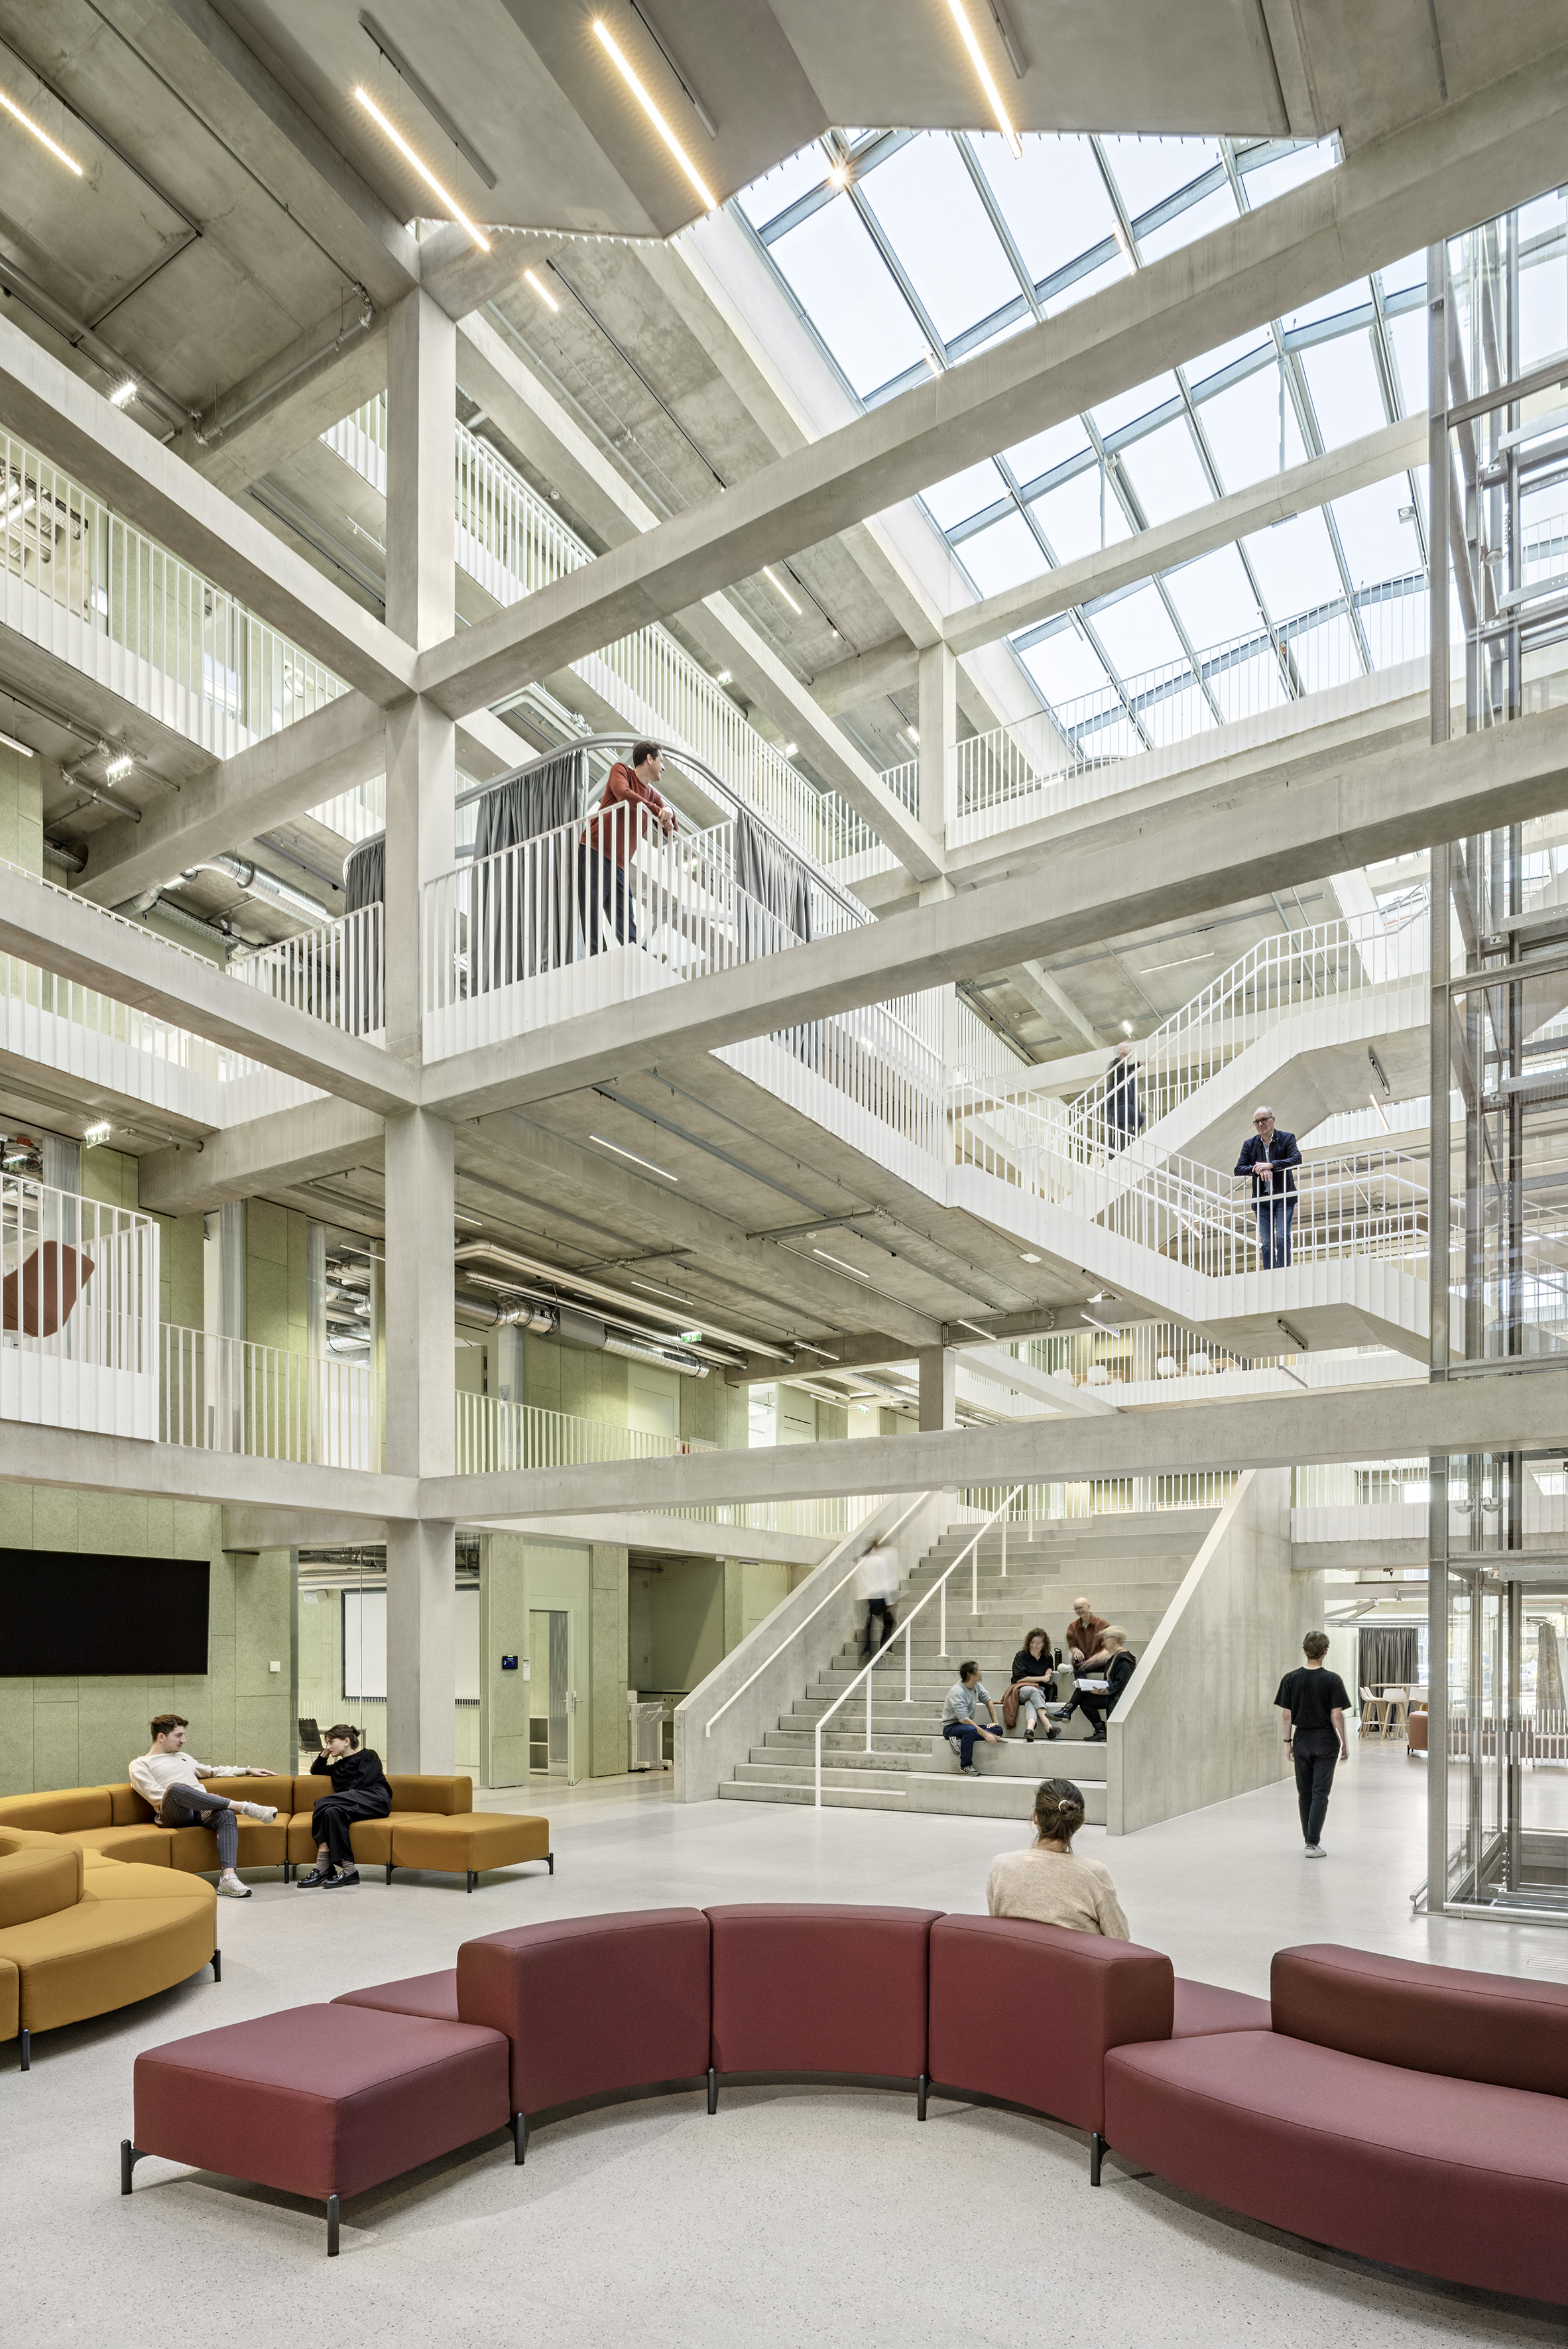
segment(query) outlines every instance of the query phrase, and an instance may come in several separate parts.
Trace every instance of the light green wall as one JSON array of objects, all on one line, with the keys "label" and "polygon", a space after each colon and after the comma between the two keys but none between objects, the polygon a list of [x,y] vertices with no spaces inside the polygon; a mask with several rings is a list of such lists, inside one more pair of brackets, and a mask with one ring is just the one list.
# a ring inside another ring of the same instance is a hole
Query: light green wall
[{"label": "light green wall", "polygon": [[220,1512],[210,1505],[0,1484],[0,1547],[150,1557],[207,1557],[211,1563],[209,1657],[206,1675],[153,1680],[129,1676],[0,1680],[0,1792],[6,1794],[124,1780],[130,1756],[148,1748],[150,1716],[169,1708],[188,1715],[190,1748],[203,1761],[248,1761],[284,1770],[293,1769],[293,1573],[288,1551],[226,1555],[220,1547]]},{"label": "light green wall", "polygon": [[[497,1533],[485,1545],[482,1671],[488,1708],[489,1783],[497,1785],[526,1784],[528,1775],[528,1726],[533,1682],[520,1669],[525,1659],[547,1674],[547,1661],[531,1656],[529,1617],[533,1609],[566,1609],[571,1616],[575,1682],[578,1696],[575,1748],[580,1776],[621,1775],[626,1767],[625,1724],[627,1583],[626,1550],[617,1546],[551,1543]],[[500,1671],[502,1653],[520,1657],[517,1673]]]},{"label": "light green wall", "polygon": [[258,1197],[246,1201],[245,1227],[246,1335],[251,1341],[297,1354],[307,1352],[306,1216]]},{"label": "light green wall", "polygon": [[[525,1400],[531,1406],[557,1411],[617,1426],[629,1425],[628,1383],[631,1365],[627,1358],[562,1344],[557,1340],[530,1336],[524,1342]],[[722,1448],[746,1448],[748,1441],[747,1390],[727,1386],[721,1371],[713,1369],[706,1379],[679,1377],[679,1431],[683,1437],[711,1443]]]},{"label": "light green wall", "polygon": [[[160,1309],[162,1321],[200,1330],[203,1319],[202,1216],[198,1214],[180,1218],[153,1216],[160,1228]],[[105,1145],[81,1151],[79,1181],[82,1195],[118,1208],[140,1211],[139,1190],[139,1163],[136,1157]]]},{"label": "light green wall", "polygon": [[41,758],[26,759],[15,750],[0,746],[0,859],[35,875],[43,874],[43,834],[42,808],[46,781],[57,790],[59,782],[59,769]]}]

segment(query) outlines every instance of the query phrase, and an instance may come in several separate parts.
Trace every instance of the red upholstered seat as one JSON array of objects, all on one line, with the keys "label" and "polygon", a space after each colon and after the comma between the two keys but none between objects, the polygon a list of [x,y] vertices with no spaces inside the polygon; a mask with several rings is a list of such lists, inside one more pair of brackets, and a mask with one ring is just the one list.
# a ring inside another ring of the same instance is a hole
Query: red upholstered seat
[{"label": "red upholstered seat", "polygon": [[1557,2097],[1400,2068],[1274,2033],[1231,2033],[1113,2049],[1106,2060],[1106,2134],[1112,2147],[1186,2189],[1262,2221],[1362,2256],[1474,2286],[1561,2302],[1568,2299],[1568,2104]]},{"label": "red upholstered seat", "polygon": [[1270,1979],[1273,2021],[1276,2032],[1377,2061],[1448,2075],[1568,2097],[1568,1985],[1542,1980],[1441,1967],[1334,1945],[1307,1945],[1276,1952]]},{"label": "red upholstered seat", "polygon": [[1273,2020],[1270,2001],[1216,1986],[1179,1978],[1175,1982],[1174,2018],[1170,2036],[1176,2039],[1243,2031],[1270,2031]]},{"label": "red upholstered seat", "polygon": [[713,1907],[706,1912],[712,1930],[712,2062],[717,2073],[830,2074],[918,2079],[926,2072],[929,1940],[940,1912],[887,1908],[779,1904]]},{"label": "red upholstered seat", "polygon": [[1169,1958],[1142,1947],[1030,1920],[949,1914],[933,1922],[930,1937],[930,2076],[935,2085],[1016,2103],[1092,2131],[1102,2127],[1104,2051],[1123,2042],[1166,2039],[1171,2028],[1173,1972]]},{"label": "red upholstered seat", "polygon": [[704,2077],[709,2064],[709,1927],[700,1909],[676,1909],[558,1920],[477,1938],[459,1946],[456,1973],[459,2009],[465,2021],[503,2032],[510,2041],[512,2110],[529,2116],[573,2101],[630,2088]]},{"label": "red upholstered seat", "polygon": [[354,2005],[450,2023],[459,2022],[456,1969],[403,1979],[340,1994],[333,2004]]},{"label": "red upholstered seat", "polygon": [[135,2149],[315,2199],[355,2194],[501,2127],[511,2121],[506,2040],[491,2030],[335,2003],[298,2007],[176,2041],[138,2055],[134,2071]]}]

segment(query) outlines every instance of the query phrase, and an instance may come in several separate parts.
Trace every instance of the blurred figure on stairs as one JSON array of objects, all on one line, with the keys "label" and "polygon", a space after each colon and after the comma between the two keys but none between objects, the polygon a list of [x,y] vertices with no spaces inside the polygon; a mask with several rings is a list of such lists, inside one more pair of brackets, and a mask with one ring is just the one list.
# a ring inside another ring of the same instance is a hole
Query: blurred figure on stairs
[{"label": "blurred figure on stairs", "polygon": [[[976,1741],[1001,1743],[1001,1733],[995,1726],[998,1709],[981,1682],[979,1662],[968,1660],[961,1663],[959,1680],[949,1691],[944,1702],[942,1728],[944,1737],[959,1748],[962,1773],[976,1775],[973,1757]],[[979,1720],[982,1703],[985,1708],[992,1726],[987,1727]]]},{"label": "blurred figure on stairs", "polygon": [[1112,1155],[1125,1149],[1139,1131],[1140,1122],[1136,1064],[1130,1041],[1123,1041],[1117,1049],[1106,1077],[1106,1147]]},{"label": "blurred figure on stairs", "polygon": [[999,1855],[991,1867],[986,1887],[987,1910],[993,1916],[1025,1919],[1122,1940],[1131,1938],[1109,1871],[1099,1862],[1073,1856],[1072,1838],[1085,1820],[1085,1802],[1078,1785],[1060,1777],[1041,1783],[1034,1805],[1035,1840],[1029,1847]]},{"label": "blurred figure on stairs", "polygon": [[[855,1573],[855,1599],[867,1602],[867,1611],[860,1652],[867,1660],[891,1640],[896,1625],[892,1599],[900,1579],[898,1552],[885,1538],[878,1537],[861,1556]],[[880,1635],[874,1651],[872,1643],[872,1623],[880,1619]]]},{"label": "blurred figure on stairs", "polygon": [[1077,1703],[1090,1723],[1091,1742],[1107,1742],[1106,1718],[1112,1713],[1135,1668],[1137,1659],[1127,1648],[1125,1632],[1119,1627],[1108,1627],[1103,1636],[1103,1647],[1108,1658],[1100,1676],[1105,1683],[1103,1690],[1079,1682],[1076,1694]]},{"label": "blurred figure on stairs", "polygon": [[1056,1700],[1057,1686],[1053,1668],[1059,1660],[1043,1626],[1029,1630],[1023,1644],[1012,1661],[1011,1685],[1004,1696],[1002,1711],[1005,1729],[1011,1731],[1022,1712],[1026,1742],[1034,1742],[1037,1722],[1044,1722],[1047,1739],[1054,1739],[1059,1733],[1045,1713],[1047,1702]]}]

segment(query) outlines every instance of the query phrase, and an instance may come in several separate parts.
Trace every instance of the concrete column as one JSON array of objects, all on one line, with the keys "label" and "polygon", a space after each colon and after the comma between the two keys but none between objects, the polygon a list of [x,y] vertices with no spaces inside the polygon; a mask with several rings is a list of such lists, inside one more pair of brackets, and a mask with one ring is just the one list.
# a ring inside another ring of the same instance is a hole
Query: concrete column
[{"label": "concrete column", "polygon": [[419,649],[444,641],[454,629],[456,326],[427,293],[415,290],[389,313],[387,355],[387,626]]},{"label": "concrete column", "polygon": [[[427,1112],[416,1111],[387,1122],[386,1139],[386,1326],[387,1463],[391,1469],[418,1475],[449,1475],[454,1467],[453,1129]],[[395,1769],[446,1775],[452,1771],[455,1748],[454,1597],[456,1527],[447,1520],[389,1528],[387,1545],[387,1758]]]},{"label": "concrete column", "polygon": [[918,1356],[919,1385],[919,1425],[921,1433],[947,1431],[956,1426],[955,1396],[956,1350],[935,1347],[920,1350]]},{"label": "concrete column", "polygon": [[945,826],[953,807],[953,783],[957,719],[955,656],[944,644],[921,649],[918,670],[918,713],[919,753],[917,812],[921,824],[938,842],[945,842]]},{"label": "concrete column", "polygon": [[429,702],[414,697],[388,712],[386,724],[387,836],[386,841],[387,1049],[413,1062],[420,1058],[422,1039],[420,974],[421,901],[423,882],[449,868],[453,859],[456,726]]}]

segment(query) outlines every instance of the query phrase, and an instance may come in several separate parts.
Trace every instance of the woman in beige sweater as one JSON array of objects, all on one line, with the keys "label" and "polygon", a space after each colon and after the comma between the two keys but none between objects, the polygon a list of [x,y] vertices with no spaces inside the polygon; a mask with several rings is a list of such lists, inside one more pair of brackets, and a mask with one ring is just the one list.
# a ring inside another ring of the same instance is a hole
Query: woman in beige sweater
[{"label": "woman in beige sweater", "polygon": [[987,1883],[987,1909],[993,1916],[1026,1919],[1126,1941],[1131,1938],[1109,1871],[1097,1860],[1074,1857],[1071,1839],[1085,1820],[1084,1796],[1075,1783],[1058,1778],[1041,1783],[1033,1809],[1037,1840],[1026,1848],[1000,1855],[992,1865]]}]

